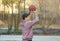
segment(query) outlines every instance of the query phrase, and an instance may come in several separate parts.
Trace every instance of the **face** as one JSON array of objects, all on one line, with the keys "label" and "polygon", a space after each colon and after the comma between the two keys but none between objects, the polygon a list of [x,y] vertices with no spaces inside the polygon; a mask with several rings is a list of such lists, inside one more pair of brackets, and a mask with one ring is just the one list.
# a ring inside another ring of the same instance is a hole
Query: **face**
[{"label": "face", "polygon": [[30,20],[31,19],[31,15],[30,14],[27,18],[26,16],[26,20]]}]

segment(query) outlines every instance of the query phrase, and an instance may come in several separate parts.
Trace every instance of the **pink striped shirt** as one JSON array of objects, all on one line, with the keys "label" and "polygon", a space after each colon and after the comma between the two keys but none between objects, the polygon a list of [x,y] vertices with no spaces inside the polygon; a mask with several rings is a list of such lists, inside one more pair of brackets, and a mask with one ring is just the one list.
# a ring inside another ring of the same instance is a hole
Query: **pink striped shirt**
[{"label": "pink striped shirt", "polygon": [[22,38],[25,39],[32,39],[33,38],[33,34],[32,27],[35,23],[39,21],[38,14],[36,13],[34,13],[34,19],[29,21],[24,20],[21,24],[22,24]]}]

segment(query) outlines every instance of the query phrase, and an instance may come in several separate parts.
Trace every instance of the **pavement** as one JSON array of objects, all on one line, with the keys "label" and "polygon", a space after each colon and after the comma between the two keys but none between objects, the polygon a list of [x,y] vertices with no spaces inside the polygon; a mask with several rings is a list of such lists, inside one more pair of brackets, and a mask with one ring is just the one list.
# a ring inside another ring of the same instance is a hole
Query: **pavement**
[{"label": "pavement", "polygon": [[[33,40],[34,41],[60,41],[60,36],[45,36],[41,35],[43,36],[34,35]],[[0,41],[22,41],[22,35],[0,35]]]}]

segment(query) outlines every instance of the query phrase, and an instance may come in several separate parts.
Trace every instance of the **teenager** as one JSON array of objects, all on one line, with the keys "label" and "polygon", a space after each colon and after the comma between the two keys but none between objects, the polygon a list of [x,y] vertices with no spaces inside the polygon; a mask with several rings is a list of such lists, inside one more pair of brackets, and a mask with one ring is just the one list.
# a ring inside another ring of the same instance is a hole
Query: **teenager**
[{"label": "teenager", "polygon": [[31,20],[31,12],[29,13],[24,13],[22,16],[23,21],[19,24],[22,25],[22,39],[23,37],[22,41],[32,41],[33,35],[32,26],[39,21],[38,15],[36,11],[32,11],[34,16],[34,18],[35,19]]}]

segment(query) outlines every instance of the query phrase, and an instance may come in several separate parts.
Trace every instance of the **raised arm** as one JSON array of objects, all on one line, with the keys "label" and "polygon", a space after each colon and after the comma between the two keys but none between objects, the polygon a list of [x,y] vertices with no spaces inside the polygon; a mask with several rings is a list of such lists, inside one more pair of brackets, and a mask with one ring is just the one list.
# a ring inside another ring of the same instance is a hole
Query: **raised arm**
[{"label": "raised arm", "polygon": [[32,25],[34,25],[37,21],[38,23],[39,19],[38,15],[36,11],[34,11],[34,19],[32,21]]}]

